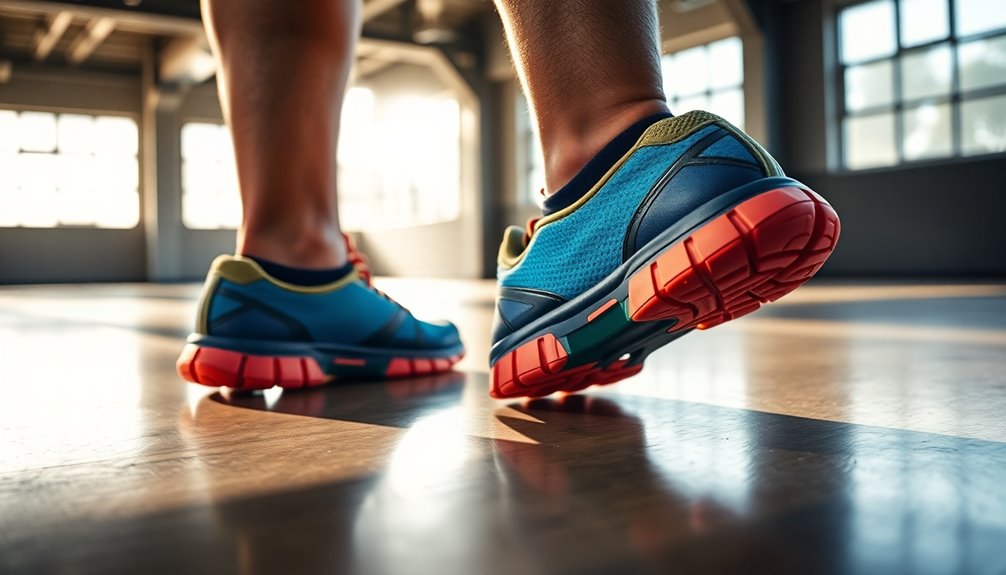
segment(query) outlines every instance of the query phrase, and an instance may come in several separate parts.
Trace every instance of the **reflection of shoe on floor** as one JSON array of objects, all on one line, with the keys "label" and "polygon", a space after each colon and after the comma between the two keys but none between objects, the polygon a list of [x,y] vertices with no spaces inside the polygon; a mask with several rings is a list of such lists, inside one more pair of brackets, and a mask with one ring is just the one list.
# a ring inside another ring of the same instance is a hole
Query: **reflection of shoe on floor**
[{"label": "reflection of shoe on floor", "polygon": [[751,312],[797,288],[817,272],[833,250],[839,234],[839,219],[827,202],[798,181],[785,177],[779,166],[762,147],[722,119],[706,112],[691,112],[679,117],[665,117],[630,128],[599,153],[577,178],[596,168],[595,162],[609,162],[590,182],[595,182],[584,195],[563,197],[564,188],[545,201],[545,216],[532,222],[528,229],[509,228],[499,254],[499,290],[491,359],[494,397],[539,396],[617,381],[639,372],[647,355],[691,330],[708,328]]},{"label": "reflection of shoe on floor", "polygon": [[308,286],[295,285],[273,278],[256,261],[238,256],[220,256],[211,267],[200,303],[198,325],[177,363],[178,371],[184,380],[205,385],[246,389],[295,388],[321,385],[332,379],[385,378],[425,375],[448,371],[465,353],[456,328],[450,323],[421,322],[399,304],[358,278],[360,263],[339,280],[324,285]]},{"label": "reflection of shoe on floor", "polygon": [[572,395],[556,399],[536,399],[510,408],[544,423],[513,416],[504,411],[497,414],[501,422],[521,435],[531,439],[538,443],[498,440],[494,442],[494,449],[506,469],[514,474],[521,484],[551,498],[562,498],[570,493],[572,474],[578,476],[584,471],[588,480],[593,479],[589,467],[609,463],[624,464],[635,472],[647,469],[649,465],[638,459],[645,450],[644,428],[641,421],[636,417],[623,411],[617,403],[600,397]]}]

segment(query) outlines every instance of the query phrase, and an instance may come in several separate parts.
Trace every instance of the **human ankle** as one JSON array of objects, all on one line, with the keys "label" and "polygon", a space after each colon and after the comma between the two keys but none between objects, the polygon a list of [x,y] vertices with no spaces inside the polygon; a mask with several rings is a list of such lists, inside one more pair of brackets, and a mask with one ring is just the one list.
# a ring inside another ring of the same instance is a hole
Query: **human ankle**
[{"label": "human ankle", "polygon": [[553,194],[564,186],[603,148],[624,130],[636,122],[649,116],[669,112],[665,100],[658,98],[653,98],[635,101],[610,108],[605,112],[593,112],[581,122],[571,122],[549,139],[543,138],[543,142],[546,178],[546,196]]},{"label": "human ankle", "polygon": [[252,256],[287,266],[309,269],[321,269],[343,267],[347,262],[347,247],[338,226],[322,226],[304,230],[267,229],[251,227],[244,228],[239,236],[237,254]]}]

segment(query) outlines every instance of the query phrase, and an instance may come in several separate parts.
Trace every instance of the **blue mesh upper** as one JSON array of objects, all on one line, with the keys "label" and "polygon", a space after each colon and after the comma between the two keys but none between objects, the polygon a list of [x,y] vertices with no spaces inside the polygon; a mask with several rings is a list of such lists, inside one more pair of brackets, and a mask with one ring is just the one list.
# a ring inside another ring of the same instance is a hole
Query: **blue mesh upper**
[{"label": "blue mesh upper", "polygon": [[[214,293],[209,310],[210,335],[246,339],[286,340],[297,337],[295,331],[298,326],[307,332],[313,341],[335,344],[358,344],[376,332],[399,312],[399,306],[379,295],[361,282],[353,282],[333,291],[321,293],[305,293],[288,290],[264,279],[243,285],[222,279],[218,287],[226,293]],[[457,342],[457,331],[450,324],[436,324],[419,321],[409,314],[397,331],[385,344],[411,348],[410,342],[415,341],[417,328],[422,332],[424,343],[428,345],[443,345]],[[241,302],[227,296],[226,292],[234,293]]]},{"label": "blue mesh upper", "polygon": [[723,157],[756,163],[755,159],[751,152],[736,138],[729,135],[718,140],[701,153],[699,157]]},{"label": "blue mesh upper", "polygon": [[[643,198],[670,165],[701,138],[719,127],[709,126],[676,143],[640,148],[620,167],[592,198],[570,215],[544,226],[536,231],[523,259],[511,270],[499,270],[500,285],[507,287],[523,287],[548,291],[568,299],[573,298],[600,281],[622,263],[622,247],[628,225]],[[729,136],[723,140],[734,140]]]}]

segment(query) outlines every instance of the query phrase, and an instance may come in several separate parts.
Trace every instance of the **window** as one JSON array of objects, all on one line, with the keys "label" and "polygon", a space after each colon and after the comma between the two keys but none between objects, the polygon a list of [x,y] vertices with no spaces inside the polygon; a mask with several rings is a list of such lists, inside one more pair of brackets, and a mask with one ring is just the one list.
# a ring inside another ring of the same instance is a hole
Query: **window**
[{"label": "window", "polygon": [[[348,91],[341,124],[341,142],[337,153],[340,219],[345,230],[357,230],[384,227],[406,227],[454,220],[460,216],[460,106],[455,99],[401,94],[382,101],[368,88],[355,87]],[[183,223],[191,229],[233,229],[240,223],[241,209],[230,134],[225,125],[188,122],[182,129],[183,187]]]},{"label": "window", "polygon": [[[721,116],[739,128],[744,130],[743,57],[743,45],[740,37],[730,37],[712,43],[664,55],[661,62],[664,90],[670,109],[676,114],[681,114],[694,110],[705,110]],[[520,96],[517,110],[519,147],[523,148],[523,162],[518,164],[524,175],[524,196],[527,203],[539,203],[541,199],[540,191],[545,185],[544,163],[539,139],[530,119],[526,100]]]},{"label": "window", "polygon": [[743,57],[743,45],[739,37],[731,37],[719,41],[662,56],[662,69],[665,94],[672,111],[678,114],[693,110],[705,110],[721,116],[739,128],[744,130]]},{"label": "window", "polygon": [[45,228],[71,226],[132,229],[139,223],[138,129],[135,121],[128,117],[63,114],[35,111],[0,110],[0,227],[26,227]]},{"label": "window", "polygon": [[241,208],[231,137],[226,126],[219,124],[194,122],[183,125],[181,133],[182,182],[182,219],[185,226],[191,229],[235,229],[240,224]]},{"label": "window", "polygon": [[355,87],[348,91],[343,114],[338,155],[340,217],[345,227],[351,230],[381,227],[405,227],[451,221],[460,217],[461,147],[461,111],[459,102],[453,98],[414,94],[388,94],[385,98],[367,88]]},{"label": "window", "polygon": [[889,166],[911,161],[1002,152],[1006,150],[1006,3],[1001,0],[871,0],[842,9],[838,18],[841,62],[843,167],[853,170]]}]

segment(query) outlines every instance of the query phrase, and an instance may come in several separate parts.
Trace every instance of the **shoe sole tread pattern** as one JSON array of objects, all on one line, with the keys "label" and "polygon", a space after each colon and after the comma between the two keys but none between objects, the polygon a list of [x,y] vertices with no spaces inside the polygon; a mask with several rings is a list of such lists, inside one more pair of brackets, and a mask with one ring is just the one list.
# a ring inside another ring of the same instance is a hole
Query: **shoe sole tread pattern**
[{"label": "shoe sole tread pattern", "polygon": [[816,273],[834,250],[840,231],[839,217],[825,200],[812,191],[788,185],[749,198],[663,250],[627,278],[627,297],[621,301],[604,298],[596,303],[585,324],[564,334],[546,333],[521,344],[495,362],[491,369],[492,397],[542,397],[559,391],[572,393],[594,385],[615,383],[641,371],[646,355],[693,329],[706,329],[750,313],[798,288]]},{"label": "shoe sole tread pattern", "polygon": [[[176,363],[177,373],[186,381],[212,387],[223,387],[246,390],[264,390],[276,387],[291,389],[318,387],[340,378],[337,372],[342,369],[355,371],[366,366],[368,359],[334,357],[329,373],[324,370],[315,356],[277,355],[260,355],[188,343]],[[447,357],[428,358],[406,357],[391,357],[378,377],[386,379],[394,379],[437,374],[450,371],[456,363],[462,359],[463,353]]]}]

